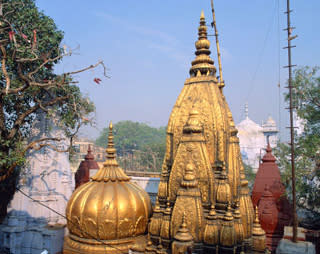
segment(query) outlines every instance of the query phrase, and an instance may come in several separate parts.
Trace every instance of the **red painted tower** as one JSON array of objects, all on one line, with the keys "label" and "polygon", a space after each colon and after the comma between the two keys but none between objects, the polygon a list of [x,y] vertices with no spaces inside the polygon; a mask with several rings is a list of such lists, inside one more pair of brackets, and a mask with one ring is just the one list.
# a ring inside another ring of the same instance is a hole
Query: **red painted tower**
[{"label": "red painted tower", "polygon": [[99,168],[98,164],[97,163],[94,159],[94,157],[92,153],[91,147],[89,144],[87,155],[86,155],[84,160],[82,161],[81,162],[77,171],[75,175],[75,189],[79,187],[81,185],[89,181],[90,177],[90,170],[98,170]]},{"label": "red painted tower", "polygon": [[266,233],[266,245],[274,254],[279,241],[282,239],[284,226],[289,225],[291,216],[290,205],[285,194],[285,189],[282,183],[279,169],[276,163],[276,160],[272,153],[272,149],[268,143],[268,147],[257,172],[252,193],[252,201],[254,206],[258,206],[259,214],[259,218],[261,226]]}]

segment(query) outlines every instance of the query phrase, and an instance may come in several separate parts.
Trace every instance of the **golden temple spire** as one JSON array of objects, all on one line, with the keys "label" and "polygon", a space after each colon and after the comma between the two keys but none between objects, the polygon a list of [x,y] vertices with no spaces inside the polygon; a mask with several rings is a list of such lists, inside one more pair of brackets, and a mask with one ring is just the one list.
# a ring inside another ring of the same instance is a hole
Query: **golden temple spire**
[{"label": "golden temple spire", "polygon": [[225,213],[224,220],[227,221],[232,221],[234,218],[231,212],[231,206],[230,202],[228,203],[227,212]]},{"label": "golden temple spire", "polygon": [[187,227],[185,220],[185,213],[184,211],[182,219],[182,223],[174,238],[179,241],[183,242],[192,241],[193,239],[193,238]]},{"label": "golden temple spire", "polygon": [[154,250],[150,236],[150,234],[148,234],[148,239],[147,237],[148,242],[147,240],[147,245],[145,250],[145,254],[154,254]]},{"label": "golden temple spire", "polygon": [[258,207],[256,205],[255,210],[255,218],[253,223],[253,227],[252,234],[257,236],[264,235],[265,233],[263,229],[262,229],[260,224],[259,219]]},{"label": "golden temple spire", "polygon": [[171,211],[170,202],[167,202],[166,208],[165,209],[163,213],[163,218],[160,231],[160,238],[162,241],[162,243],[163,247],[168,248],[170,245],[170,225]]},{"label": "golden temple spire", "polygon": [[213,60],[209,56],[211,52],[210,53],[209,47],[210,49],[210,43],[208,39],[207,38],[207,28],[203,11],[201,12],[200,21],[200,25],[198,29],[198,39],[195,44],[196,49],[195,56],[196,54],[196,59],[192,62],[192,66],[189,72],[190,72],[191,77],[208,76],[215,76],[216,70],[216,69],[213,64],[214,64]]},{"label": "golden temple spire", "polygon": [[106,181],[104,182],[111,181],[128,181],[131,179],[125,173],[119,166],[116,160],[116,150],[114,146],[114,139],[112,130],[113,128],[112,122],[111,121],[109,125],[108,144],[106,150],[107,155],[106,156],[106,160],[103,164],[103,167],[99,169],[99,171],[92,177],[92,181]]},{"label": "golden temple spire", "polygon": [[117,161],[115,160],[116,158],[116,150],[114,146],[114,139],[112,130],[113,128],[112,122],[110,121],[109,127],[108,144],[106,151],[107,155],[106,154],[107,161],[104,163],[108,162],[108,165],[118,165]]},{"label": "golden temple spire", "polygon": [[253,251],[263,253],[264,250],[265,252],[266,245],[265,240],[265,232],[261,227],[259,220],[259,215],[257,205],[255,208],[255,218],[253,223],[252,236],[252,243]]},{"label": "golden temple spire", "polygon": [[200,20],[205,20],[204,12],[205,11],[201,10]]},{"label": "golden temple spire", "polygon": [[230,184],[229,186],[228,178],[227,174],[225,170],[222,170],[220,174],[218,175],[217,180],[218,180],[216,186],[215,195],[216,206],[218,209],[219,210],[224,210],[227,208],[228,210],[229,205],[228,205],[231,201],[232,198]]},{"label": "golden temple spire", "polygon": [[179,228],[174,237],[174,241],[172,243],[172,252],[170,253],[175,254],[186,253],[190,247],[191,249],[193,245],[193,239],[192,235],[187,227],[187,225],[185,221],[185,212],[183,213],[182,222]]},{"label": "golden temple spire", "polygon": [[217,216],[214,205],[211,205],[211,208],[209,214],[208,214],[206,223],[204,231],[204,243],[209,246],[206,246],[207,249],[211,249],[211,253],[215,253],[216,249],[216,247],[215,245],[219,244],[219,225],[217,220]]},{"label": "golden temple spire", "polygon": [[[249,194],[248,183],[245,178],[241,157],[237,133],[232,116],[216,76],[216,69],[213,61],[210,57],[210,47],[204,15],[202,11],[200,18],[200,25],[198,29],[198,39],[195,44],[196,50],[190,73],[172,110],[168,124],[166,142],[166,150],[158,192],[158,198],[161,212],[155,212],[151,221],[150,234],[153,245],[157,247],[160,237],[164,247],[168,253],[175,254],[178,249],[168,244],[168,231],[172,241],[179,230],[184,212],[188,229],[194,239],[194,253],[215,253],[217,249],[223,253],[232,253],[236,249],[241,250],[241,238],[245,243],[245,247],[250,249],[252,237],[252,227],[254,212]],[[240,206],[236,212],[229,206],[239,200]],[[170,201],[171,215],[166,211],[166,201]]]},{"label": "golden temple spire", "polygon": [[158,243],[160,232],[162,222],[161,221],[162,217],[162,213],[160,207],[158,198],[157,197],[155,207],[153,212],[153,216],[151,219],[149,226],[149,232],[151,240],[155,241]]},{"label": "golden temple spire", "polygon": [[146,191],[135,183],[130,181],[130,179],[119,166],[116,160],[116,151],[113,140],[112,128],[114,128],[110,122],[109,129],[106,160],[103,165],[91,179],[93,180],[82,185],[74,191],[69,201],[66,209],[67,225],[69,234],[65,239],[63,253],[67,254],[102,253],[114,254],[121,253],[128,253],[129,249],[140,252],[145,249],[145,242],[141,242],[141,238],[145,236],[152,207],[151,206],[150,198]]},{"label": "golden temple spire", "polygon": [[222,227],[221,226],[220,236],[221,252],[222,253],[224,253],[224,249],[223,248],[225,247],[233,249],[235,248],[236,240],[236,234],[234,226],[234,220],[233,216],[231,212],[231,207],[230,202],[229,202],[227,210],[223,218]]},{"label": "golden temple spire", "polygon": [[237,199],[234,212],[235,226],[236,237],[237,245],[238,250],[240,250],[242,246],[241,246],[244,239],[244,231],[242,222],[241,218],[240,205],[239,201]]}]

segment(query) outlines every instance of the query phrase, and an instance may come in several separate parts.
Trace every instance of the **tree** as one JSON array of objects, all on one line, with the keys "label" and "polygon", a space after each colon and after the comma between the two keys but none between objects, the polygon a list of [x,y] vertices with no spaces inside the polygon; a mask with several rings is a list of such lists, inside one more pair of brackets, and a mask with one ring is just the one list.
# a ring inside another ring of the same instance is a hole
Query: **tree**
[{"label": "tree", "polygon": [[[310,211],[320,213],[320,200],[319,196],[320,186],[320,78],[319,67],[304,67],[295,70],[293,81],[293,102],[296,109],[297,116],[302,119],[303,127],[303,132],[299,136],[296,132],[295,139],[296,183],[297,201],[297,205]],[[288,144],[283,143],[279,144],[275,152],[285,185],[289,189],[288,193],[291,193],[291,173],[290,148]],[[286,94],[286,100],[288,100],[288,94]]]},{"label": "tree", "polygon": [[249,165],[245,163],[243,163],[245,175],[247,180],[248,180],[248,185],[251,192],[254,184],[254,183],[256,175],[256,174],[253,170],[252,166]]},{"label": "tree", "polygon": [[72,137],[83,124],[89,121],[85,116],[94,111],[94,104],[87,98],[83,97],[72,75],[101,65],[105,67],[102,61],[81,70],[60,74],[54,73],[53,68],[64,56],[71,55],[72,51],[65,46],[60,46],[63,38],[63,32],[58,30],[53,20],[37,9],[33,0],[0,0],[0,61],[1,65],[0,76],[0,149],[0,219],[6,215],[7,205],[14,194],[20,170],[25,161],[25,154],[30,149],[41,149],[46,143],[47,139],[42,139],[27,143],[33,121],[40,112],[48,116],[57,115],[60,119],[61,126],[65,129],[67,136]]},{"label": "tree", "polygon": [[[114,140],[117,151],[120,158],[120,164],[122,158],[124,161],[122,166],[126,168],[128,164],[131,164],[130,168],[135,167],[136,170],[145,170],[160,171],[165,151],[166,128],[164,127],[157,128],[151,127],[146,124],[137,122],[127,121],[120,121],[114,125]],[[103,147],[107,147],[108,137],[108,128],[104,128],[96,141],[96,144]],[[132,163],[126,163],[129,158]]]}]

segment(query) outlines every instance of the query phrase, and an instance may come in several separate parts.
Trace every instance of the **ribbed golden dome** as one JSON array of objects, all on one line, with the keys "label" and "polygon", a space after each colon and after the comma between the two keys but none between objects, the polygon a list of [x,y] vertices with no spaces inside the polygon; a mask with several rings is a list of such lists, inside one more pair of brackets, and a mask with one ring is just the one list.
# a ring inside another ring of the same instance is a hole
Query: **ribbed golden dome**
[{"label": "ribbed golden dome", "polygon": [[[151,214],[151,204],[149,196],[144,190],[134,183],[129,181],[130,179],[119,166],[116,160],[116,151],[113,143],[112,124],[110,124],[109,129],[108,146],[106,150],[107,154],[107,158],[101,169],[93,176],[91,181],[76,189],[69,201],[66,210],[66,215],[68,219],[68,227],[70,234],[66,242],[65,247],[70,251],[65,253],[86,253],[91,253],[90,250],[97,251],[97,245],[101,245],[101,248],[105,250],[103,246],[108,246],[109,252],[128,249],[129,245],[134,243],[134,238],[145,233],[148,221]],[[76,249],[81,252],[75,252],[69,250]]]}]

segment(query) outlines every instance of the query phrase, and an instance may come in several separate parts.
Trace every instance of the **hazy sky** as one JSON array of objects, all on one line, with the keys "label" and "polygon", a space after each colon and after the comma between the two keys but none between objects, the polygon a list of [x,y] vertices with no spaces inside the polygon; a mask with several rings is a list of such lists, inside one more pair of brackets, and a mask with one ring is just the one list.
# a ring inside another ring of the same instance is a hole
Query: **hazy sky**
[{"label": "hazy sky", "polygon": [[[121,1],[101,0],[82,1],[76,0],[36,0],[37,5],[47,15],[53,18],[59,28],[65,32],[64,44],[72,48],[79,47],[74,55],[63,60],[59,68],[66,71],[78,69],[94,63],[102,58],[107,66],[110,79],[103,78],[101,68],[77,76],[81,90],[93,100],[96,106],[97,129],[88,129],[84,131],[88,137],[96,137],[101,129],[110,121],[130,120],[148,123],[153,126],[166,126],[172,108],[185,80],[189,75],[188,71],[194,58],[194,43],[197,39],[197,31],[201,9],[205,13],[207,24],[211,24],[212,18],[210,0],[125,0]],[[224,77],[226,83],[225,94],[237,124],[244,118],[244,107],[246,100],[249,105],[249,117],[259,124],[270,115],[279,123],[279,90],[277,85],[279,78],[279,56],[280,58],[280,73],[281,95],[285,90],[285,82],[288,70],[281,67],[287,64],[287,52],[281,48],[286,46],[286,32],[282,29],[286,27],[285,0],[250,0],[246,1],[232,0],[215,0],[216,17],[221,46]],[[293,63],[299,66],[310,65],[308,66],[320,65],[320,35],[319,31],[320,19],[320,0],[291,0],[292,14],[292,23],[297,29],[293,31],[300,36],[293,43],[298,46],[293,49]],[[287,137],[288,116],[282,96],[280,101],[282,136]],[[214,37],[210,37],[212,56],[217,67],[216,51]],[[96,77],[103,79],[99,85],[92,81]],[[213,34],[213,30],[209,28],[209,34]]]}]

